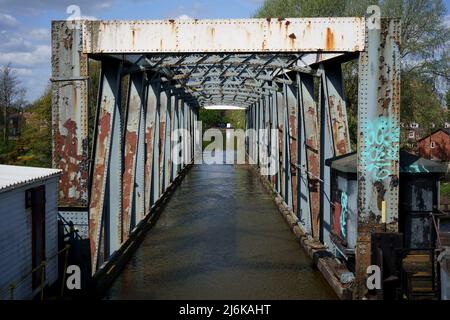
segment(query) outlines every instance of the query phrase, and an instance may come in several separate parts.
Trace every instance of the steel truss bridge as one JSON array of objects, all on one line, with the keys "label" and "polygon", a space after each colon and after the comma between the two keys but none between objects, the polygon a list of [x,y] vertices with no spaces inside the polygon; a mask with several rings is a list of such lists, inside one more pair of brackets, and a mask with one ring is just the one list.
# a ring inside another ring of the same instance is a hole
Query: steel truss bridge
[{"label": "steel truss bridge", "polygon": [[[380,18],[380,8],[371,6],[365,17],[222,20],[104,21],[54,21],[52,25],[53,139],[53,166],[64,170],[60,182],[59,203],[60,211],[74,215],[88,214],[88,229],[93,273],[98,272],[148,216],[152,209],[186,165],[172,165],[171,146],[178,140],[172,136],[176,129],[185,128],[194,138],[200,108],[211,105],[228,105],[246,108],[246,129],[278,129],[278,138],[261,141],[260,136],[248,136],[245,142],[247,154],[259,163],[258,148],[262,143],[276,160],[278,173],[267,177],[291,211],[295,223],[308,237],[324,243],[332,254],[338,251],[330,238],[330,168],[325,165],[325,160],[352,152],[349,135],[342,63],[354,60],[358,63],[358,159],[357,176],[358,196],[356,264],[357,297],[361,297],[365,289],[366,270],[370,262],[370,235],[375,232],[398,230],[400,67],[400,20]],[[101,61],[100,85],[96,104],[94,132],[91,147],[89,143],[89,58]],[[191,162],[198,146],[198,139],[179,138],[184,141],[186,162]],[[129,77],[128,89],[122,85],[124,77]],[[123,109],[121,101],[127,101]]]}]

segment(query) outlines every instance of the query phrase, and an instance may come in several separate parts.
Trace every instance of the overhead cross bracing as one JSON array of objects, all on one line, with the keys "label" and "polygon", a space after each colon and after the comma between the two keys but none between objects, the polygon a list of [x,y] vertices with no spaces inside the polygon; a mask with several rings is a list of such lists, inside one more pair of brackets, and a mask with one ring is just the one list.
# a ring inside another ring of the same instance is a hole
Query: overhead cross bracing
[{"label": "overhead cross bracing", "polygon": [[202,107],[206,105],[223,104],[242,107],[247,107],[262,97],[281,91],[283,83],[291,85],[295,82],[288,77],[288,72],[299,72],[312,75],[318,75],[318,71],[310,67],[311,61],[315,61],[316,55],[312,54],[277,53],[260,53],[246,54],[242,53],[230,54],[178,54],[116,55],[110,55],[127,63],[123,73],[131,73],[147,71],[152,74],[151,79],[161,81],[165,90],[177,89],[184,98],[197,107]]}]

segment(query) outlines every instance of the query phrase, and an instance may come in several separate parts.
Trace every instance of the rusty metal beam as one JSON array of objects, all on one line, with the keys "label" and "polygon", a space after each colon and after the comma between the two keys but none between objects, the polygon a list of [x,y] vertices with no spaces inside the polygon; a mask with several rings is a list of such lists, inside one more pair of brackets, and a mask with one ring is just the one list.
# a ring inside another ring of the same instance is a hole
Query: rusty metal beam
[{"label": "rusty metal beam", "polygon": [[364,30],[365,20],[361,18],[291,18],[287,19],[207,20],[172,20],[150,21],[83,21],[83,53],[114,53],[161,52],[168,53],[191,52],[209,53],[218,52],[315,52],[319,51],[328,52],[355,52],[364,50]]}]

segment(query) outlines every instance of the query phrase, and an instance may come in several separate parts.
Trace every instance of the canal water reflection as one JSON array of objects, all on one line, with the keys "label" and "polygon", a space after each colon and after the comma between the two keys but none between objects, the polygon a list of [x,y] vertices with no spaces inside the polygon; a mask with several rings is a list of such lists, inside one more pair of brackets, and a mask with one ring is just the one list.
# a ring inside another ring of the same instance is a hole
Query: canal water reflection
[{"label": "canal water reflection", "polygon": [[312,267],[312,262],[303,251],[276,208],[271,198],[264,190],[258,178],[252,170],[246,166],[226,165],[194,165],[170,200],[153,229],[149,231],[144,240],[109,291],[107,298],[114,299],[313,299],[335,299],[335,295],[317,270]]}]

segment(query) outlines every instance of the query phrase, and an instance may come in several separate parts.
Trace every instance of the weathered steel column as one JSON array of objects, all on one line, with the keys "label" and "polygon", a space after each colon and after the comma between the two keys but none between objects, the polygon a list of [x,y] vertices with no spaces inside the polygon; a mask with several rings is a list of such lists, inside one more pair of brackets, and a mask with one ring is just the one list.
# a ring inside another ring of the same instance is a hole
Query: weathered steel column
[{"label": "weathered steel column", "polygon": [[270,143],[274,146],[270,149],[275,153],[270,155],[275,159],[275,166],[274,170],[275,174],[272,177],[272,183],[275,189],[275,190],[279,191],[279,186],[280,184],[279,179],[280,175],[279,172],[280,168],[279,153],[279,148],[278,117],[277,102],[276,97],[277,97],[276,93],[272,93],[269,98],[270,98],[271,112],[271,129],[277,132],[273,138],[271,135],[271,139],[274,138]]},{"label": "weathered steel column", "polygon": [[366,293],[367,268],[371,263],[371,235],[376,232],[398,232],[399,151],[400,113],[400,21],[393,19],[380,19],[380,8],[372,5],[368,10],[366,44],[366,50],[360,54],[359,67],[358,152],[358,231],[356,257],[356,283],[355,298],[362,299]]},{"label": "weathered steel column", "polygon": [[291,192],[289,201],[291,201],[290,205],[295,215],[298,216],[299,213],[298,208],[298,180],[299,176],[297,166],[298,156],[297,158],[298,148],[298,110],[297,89],[296,84],[292,85],[285,85],[286,93],[286,99],[288,115],[288,120],[289,130],[287,131],[289,140],[289,154],[289,159],[287,164],[287,168],[289,171],[289,176],[290,182],[289,184]]},{"label": "weathered steel column", "polygon": [[146,80],[146,74],[142,73],[143,80],[143,84],[140,95],[141,97],[141,105],[139,118],[139,124],[137,137],[136,164],[134,184],[134,221],[133,228],[137,226],[140,221],[145,217],[145,212],[146,208],[145,203],[145,165],[146,152],[145,148],[146,138],[146,105],[147,85],[145,84]]},{"label": "weathered steel column", "polygon": [[155,181],[159,178],[155,174],[154,168],[156,164],[154,155],[158,153],[158,145],[154,142],[158,141],[157,139],[157,123],[157,103],[159,92],[158,84],[150,83],[147,85],[146,102],[145,125],[145,149],[146,153],[145,158],[145,202],[145,216],[149,213],[151,207],[155,200]]},{"label": "weathered steel column", "polygon": [[105,246],[109,252],[104,252],[103,257],[111,254],[120,246],[122,237],[122,201],[122,169],[121,151],[122,147],[120,109],[120,96],[121,64],[103,61],[99,96],[100,100],[97,109],[94,149],[93,153],[94,157],[91,169],[91,183],[89,213],[89,232],[91,252],[92,272],[96,272],[100,251],[104,251],[100,246],[104,220],[107,224],[107,242]]},{"label": "weathered steel column", "polygon": [[351,148],[349,134],[342,73],[340,64],[325,64],[320,66],[321,76],[321,127],[321,175],[321,180],[327,182],[322,184],[321,203],[322,220],[323,224],[321,228],[323,241],[331,251],[335,246],[330,237],[331,229],[331,189],[331,172],[330,167],[325,166],[325,160],[347,154],[351,152]]},{"label": "weathered steel column", "polygon": [[285,144],[286,116],[286,103],[285,98],[282,92],[277,92],[277,103],[279,135],[279,143],[278,141],[279,149],[279,182],[280,182],[278,191],[281,196],[285,198],[286,183],[285,154],[286,151]]},{"label": "weathered steel column", "polygon": [[[123,184],[123,220],[122,241],[128,239],[130,232],[136,226],[137,206],[137,197],[143,196],[143,191],[140,196],[136,190],[138,184],[136,180],[137,174],[138,152],[139,142],[143,140],[143,118],[144,114],[143,110],[144,98],[144,73],[137,73],[130,76],[130,86],[128,92],[128,99],[126,127],[124,139],[124,161]],[[141,171],[139,179],[144,177]]]},{"label": "weathered steel column", "polygon": [[152,181],[152,188],[151,206],[159,199],[161,192],[161,176],[160,172],[162,154],[161,141],[161,103],[161,85],[159,79],[157,79],[153,82],[151,82],[151,86],[152,90],[148,92],[151,97],[150,103],[155,99],[156,106],[155,113],[155,118],[154,139],[153,144],[154,152],[153,150]]},{"label": "weathered steel column", "polygon": [[283,137],[283,164],[284,186],[284,192],[283,197],[285,201],[289,208],[293,208],[292,186],[291,163],[290,139],[291,135],[290,122],[290,112],[288,96],[289,94],[289,90],[287,85],[284,85],[283,89],[284,111],[283,120],[284,124]]},{"label": "weathered steel column", "polygon": [[88,133],[88,56],[82,53],[81,43],[82,33],[81,26],[70,22],[60,21],[52,21],[52,119],[53,153],[52,160],[54,168],[62,169],[59,186],[59,199],[58,206],[67,207],[88,208],[88,201],[89,152]]},{"label": "weathered steel column", "polygon": [[159,145],[159,175],[160,187],[159,195],[163,194],[166,188],[166,168],[165,164],[166,150],[166,140],[167,122],[171,123],[170,122],[170,118],[168,118],[168,106],[169,100],[166,92],[161,90],[160,99],[160,129],[159,138],[160,136]]},{"label": "weathered steel column", "polygon": [[297,73],[297,81],[299,88],[299,99],[301,118],[301,130],[299,133],[300,155],[299,164],[301,169],[300,198],[300,214],[299,218],[302,225],[307,233],[318,239],[320,224],[319,218],[320,210],[320,190],[321,186],[318,179],[320,172],[319,133],[317,104],[314,98],[314,78],[310,75]]},{"label": "weathered steel column", "polygon": [[180,99],[173,94],[171,97],[171,111],[172,115],[171,122],[171,143],[170,152],[171,156],[170,160],[171,166],[171,174],[170,183],[174,180],[179,170],[180,166],[179,164],[172,161],[177,161],[176,158],[179,154],[174,154],[175,149],[174,146],[179,143],[180,139],[179,132],[181,120]]}]

